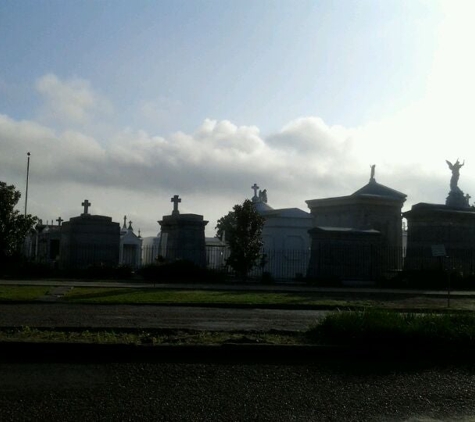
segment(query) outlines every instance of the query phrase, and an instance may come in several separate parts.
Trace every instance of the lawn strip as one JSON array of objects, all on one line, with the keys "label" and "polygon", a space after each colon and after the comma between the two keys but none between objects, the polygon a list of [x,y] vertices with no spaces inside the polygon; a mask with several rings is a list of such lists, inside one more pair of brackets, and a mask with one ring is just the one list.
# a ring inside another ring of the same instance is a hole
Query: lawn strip
[{"label": "lawn strip", "polygon": [[31,301],[36,300],[41,297],[47,294],[47,292],[54,287],[48,286],[0,286],[0,301]]},{"label": "lawn strip", "polygon": [[158,345],[217,345],[234,343],[243,344],[262,344],[291,345],[302,344],[305,338],[302,332],[281,332],[277,331],[265,332],[232,332],[162,329],[131,330],[121,329],[59,329],[22,327],[12,328],[0,328],[0,342],[66,343],[113,344]]},{"label": "lawn strip", "polygon": [[261,292],[221,291],[191,290],[136,289],[90,288],[78,287],[67,293],[62,300],[73,303],[89,303],[138,304],[214,304],[237,305],[321,305],[331,307],[344,307],[349,305],[365,307],[371,306],[372,301],[354,299],[350,301],[343,299],[333,299],[314,293],[282,292],[271,293]]}]

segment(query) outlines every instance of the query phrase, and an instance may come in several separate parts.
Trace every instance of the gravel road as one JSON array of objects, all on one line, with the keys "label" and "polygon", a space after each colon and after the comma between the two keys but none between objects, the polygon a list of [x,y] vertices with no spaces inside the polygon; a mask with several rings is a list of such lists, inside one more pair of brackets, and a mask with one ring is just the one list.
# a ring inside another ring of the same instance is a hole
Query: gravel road
[{"label": "gravel road", "polygon": [[413,421],[473,421],[475,413],[475,367],[412,367],[402,364],[392,365],[328,362],[310,365],[290,364],[271,365],[239,364],[117,363],[99,364],[0,364],[0,420],[5,421],[234,421]]}]

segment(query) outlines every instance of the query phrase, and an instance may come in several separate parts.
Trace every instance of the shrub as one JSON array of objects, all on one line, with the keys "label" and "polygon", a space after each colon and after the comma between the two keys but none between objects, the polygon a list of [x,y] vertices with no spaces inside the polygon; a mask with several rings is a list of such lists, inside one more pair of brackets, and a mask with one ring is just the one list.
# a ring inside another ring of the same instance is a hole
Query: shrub
[{"label": "shrub", "polygon": [[470,314],[407,314],[377,310],[368,310],[353,312],[341,312],[330,314],[318,325],[308,331],[309,341],[339,344],[357,344],[364,345],[380,343],[392,346],[405,345],[443,346],[448,345],[464,347],[473,347],[475,343],[475,316]]}]

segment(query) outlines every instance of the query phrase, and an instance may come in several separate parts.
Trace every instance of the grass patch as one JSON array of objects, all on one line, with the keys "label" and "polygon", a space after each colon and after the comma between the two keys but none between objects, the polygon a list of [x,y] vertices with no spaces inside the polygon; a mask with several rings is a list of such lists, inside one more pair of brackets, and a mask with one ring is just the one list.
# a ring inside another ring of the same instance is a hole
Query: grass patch
[{"label": "grass patch", "polygon": [[63,300],[76,303],[98,303],[131,304],[145,303],[154,304],[178,304],[182,303],[205,304],[218,304],[267,305],[313,305],[334,307],[357,306],[364,307],[372,305],[368,300],[339,300],[323,297],[317,294],[305,293],[276,293],[254,292],[220,291],[190,290],[137,289],[111,288],[85,288],[79,287],[73,289],[64,296]]},{"label": "grass patch", "polygon": [[93,330],[79,330],[43,329],[27,327],[0,329],[0,342],[47,342],[109,344],[161,345],[217,345],[233,343],[258,344],[299,344],[302,340],[302,334],[298,333],[274,332],[265,333],[261,332],[215,332],[184,330],[105,330],[101,329]]},{"label": "grass patch", "polygon": [[339,312],[328,315],[321,323],[307,332],[307,337],[312,343],[323,344],[352,344],[356,345],[383,344],[398,346],[402,345],[427,347],[434,346],[475,347],[475,314],[424,314],[400,313],[378,310],[361,311]]},{"label": "grass patch", "polygon": [[32,301],[37,299],[45,295],[52,287],[46,286],[0,286],[0,301]]},{"label": "grass patch", "polygon": [[295,345],[311,344],[320,345],[341,345],[358,346],[385,345],[391,347],[416,347],[429,350],[439,347],[449,348],[453,350],[468,350],[475,347],[475,314],[403,314],[385,311],[368,310],[364,311],[335,312],[329,315],[319,324],[305,332],[286,332],[280,331],[260,332],[233,332],[163,329],[48,329],[26,327],[14,328],[0,328],[0,342],[24,341],[33,342],[53,342],[111,344],[164,345],[205,345],[244,344]]}]

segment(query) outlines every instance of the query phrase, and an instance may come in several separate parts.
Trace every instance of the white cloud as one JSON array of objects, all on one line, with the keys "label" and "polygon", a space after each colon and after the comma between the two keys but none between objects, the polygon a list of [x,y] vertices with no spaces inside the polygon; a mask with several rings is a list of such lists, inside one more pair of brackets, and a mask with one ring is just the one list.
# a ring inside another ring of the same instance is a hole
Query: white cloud
[{"label": "white cloud", "polygon": [[144,117],[147,121],[151,123],[156,127],[166,126],[171,121],[173,121],[182,110],[182,105],[180,101],[165,97],[159,97],[158,99],[143,101],[139,106],[140,115]]},{"label": "white cloud", "polygon": [[37,80],[36,85],[36,89],[42,96],[44,100],[44,104],[40,112],[39,118],[43,121],[64,124],[80,125],[88,123],[94,118],[95,113],[110,113],[111,107],[109,102],[93,91],[88,81],[79,78],[75,78],[65,81],[60,80],[55,74],[47,74]]},{"label": "white cloud", "polygon": [[[397,114],[353,128],[330,126],[317,116],[299,117],[287,123],[274,134],[264,137],[257,126],[236,125],[232,121],[207,119],[192,133],[176,132],[169,135],[156,136],[144,130],[115,128],[108,131],[107,139],[97,138],[94,130],[100,123],[94,116],[101,110],[111,110],[109,102],[96,94],[88,82],[80,79],[63,81],[53,74],[46,75],[38,80],[37,88],[46,100],[38,120],[18,120],[0,114],[0,179],[20,186],[24,184],[26,153],[32,152],[30,210],[45,220],[59,217],[67,218],[79,214],[81,202],[87,197],[93,204],[93,212],[110,215],[119,222],[125,213],[134,221],[134,227],[141,227],[144,235],[155,234],[159,228],[156,221],[171,210],[170,197],[176,193],[183,197],[182,210],[202,214],[210,221],[207,234],[212,234],[217,219],[228,212],[233,205],[252,195],[251,186],[255,182],[268,190],[269,204],[275,207],[298,207],[306,210],[305,200],[309,199],[350,194],[368,181],[371,164],[376,164],[376,179],[380,182],[408,194],[407,206],[419,202],[443,203],[448,192],[450,175],[444,160],[466,159],[460,181],[461,189],[475,196],[475,161],[471,163],[472,150],[471,143],[475,136],[472,120],[467,118],[466,95],[459,91],[450,104],[433,100],[447,94],[447,88],[437,89],[436,81],[442,84],[447,75],[436,66],[444,62],[438,57],[435,62],[433,86],[428,97],[409,105]],[[154,108],[151,103],[148,110],[153,114]]]}]

